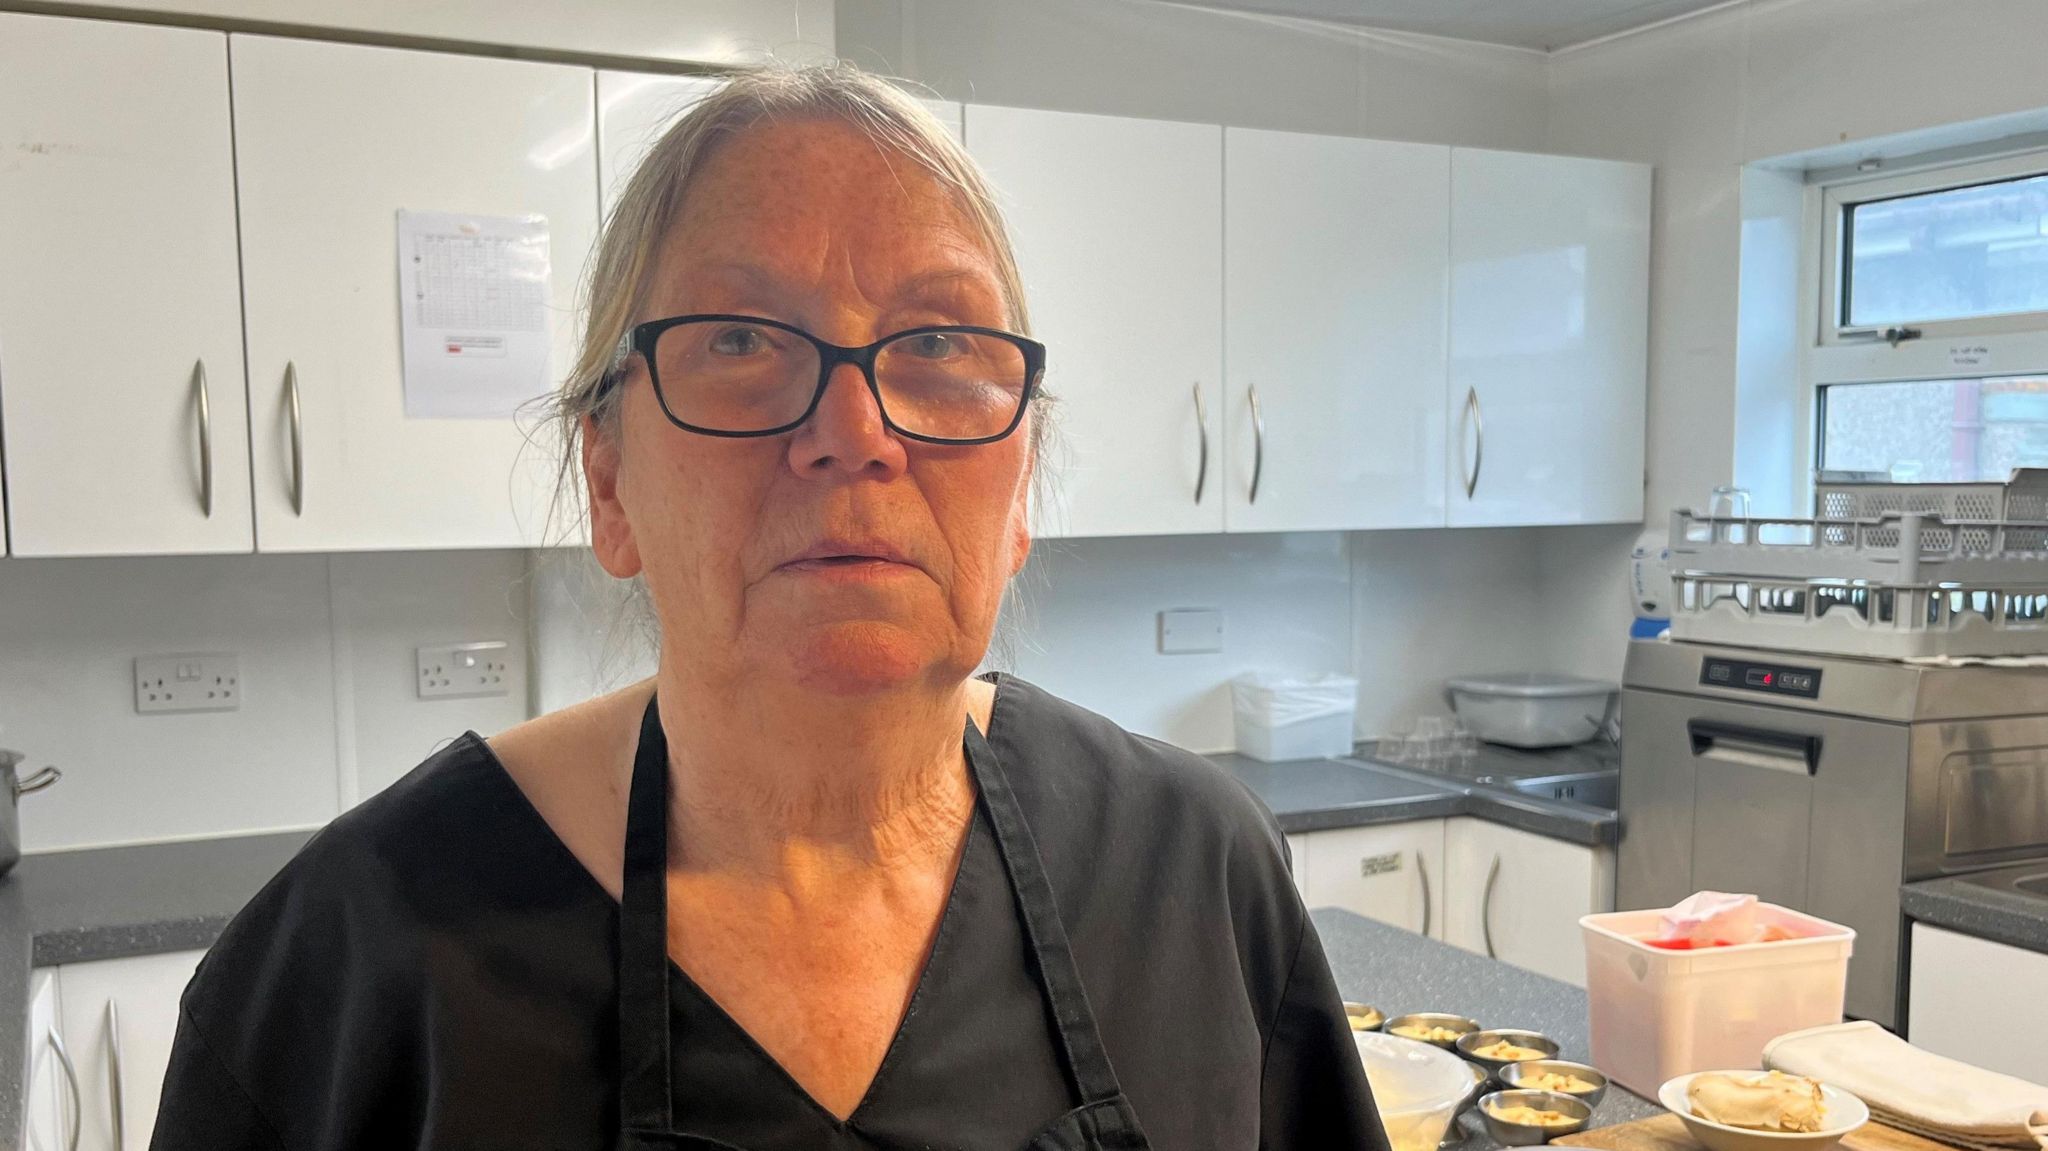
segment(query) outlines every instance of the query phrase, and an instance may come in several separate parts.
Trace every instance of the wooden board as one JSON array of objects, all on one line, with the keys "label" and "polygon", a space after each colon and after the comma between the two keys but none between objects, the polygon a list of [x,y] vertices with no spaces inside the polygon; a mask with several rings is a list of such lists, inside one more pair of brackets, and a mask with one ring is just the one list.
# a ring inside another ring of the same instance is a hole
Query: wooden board
[{"label": "wooden board", "polygon": [[[1552,1140],[1552,1145],[1589,1148],[1599,1151],[1701,1151],[1701,1146],[1691,1135],[1678,1116],[1669,1113],[1656,1117],[1586,1131]],[[1956,1151],[1950,1145],[1871,1122],[1843,1139],[1839,1146],[1850,1151]]]}]

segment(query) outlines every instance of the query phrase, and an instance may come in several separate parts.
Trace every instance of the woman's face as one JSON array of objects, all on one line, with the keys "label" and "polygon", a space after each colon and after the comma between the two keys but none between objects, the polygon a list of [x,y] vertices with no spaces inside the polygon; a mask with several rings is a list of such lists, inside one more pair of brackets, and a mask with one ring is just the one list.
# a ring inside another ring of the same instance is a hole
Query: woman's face
[{"label": "woman's face", "polygon": [[[638,360],[626,379],[617,436],[584,427],[594,549],[607,572],[622,578],[644,572],[668,653],[726,682],[782,679],[815,690],[847,695],[925,681],[941,687],[969,676],[986,651],[1005,584],[1026,558],[1030,422],[995,444],[944,447],[900,438],[888,430],[858,367],[840,365],[810,420],[791,433],[759,438],[719,438],[685,431],[668,422]],[[692,313],[741,313],[789,322],[835,344],[858,346],[918,324],[1010,325],[997,264],[946,191],[919,167],[837,120],[764,123],[713,146],[677,220],[660,244],[654,288],[642,320]],[[868,559],[804,558],[822,552]]]}]

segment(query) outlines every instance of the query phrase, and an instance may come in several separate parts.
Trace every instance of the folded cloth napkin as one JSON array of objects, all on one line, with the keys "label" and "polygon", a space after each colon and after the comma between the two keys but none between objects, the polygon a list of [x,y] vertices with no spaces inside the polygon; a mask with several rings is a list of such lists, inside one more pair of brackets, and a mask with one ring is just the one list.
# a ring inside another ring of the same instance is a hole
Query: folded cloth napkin
[{"label": "folded cloth napkin", "polygon": [[1828,1025],[1786,1034],[1771,1041],[1762,1052],[1765,1067],[1817,1079],[1860,1097],[1880,1123],[1940,1141],[1971,1148],[2048,1148],[2048,1088],[1918,1049],[1870,1021]]}]

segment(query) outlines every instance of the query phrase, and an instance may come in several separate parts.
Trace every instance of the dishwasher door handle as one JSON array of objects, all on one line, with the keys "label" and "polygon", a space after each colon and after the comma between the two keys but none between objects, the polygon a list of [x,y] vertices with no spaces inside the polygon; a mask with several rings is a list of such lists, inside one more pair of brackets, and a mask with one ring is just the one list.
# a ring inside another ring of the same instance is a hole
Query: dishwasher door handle
[{"label": "dishwasher door handle", "polygon": [[[1741,724],[1694,718],[1686,723],[1692,752],[1696,758],[1720,750],[1731,758],[1757,766],[1816,775],[1824,743],[1819,735],[1780,731]],[[1721,744],[1735,745],[1722,750]]]}]

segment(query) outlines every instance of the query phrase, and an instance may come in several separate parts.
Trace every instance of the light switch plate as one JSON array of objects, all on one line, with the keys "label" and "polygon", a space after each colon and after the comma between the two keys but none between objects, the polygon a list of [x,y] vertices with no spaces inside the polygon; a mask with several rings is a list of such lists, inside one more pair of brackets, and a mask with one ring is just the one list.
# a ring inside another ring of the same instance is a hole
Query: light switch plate
[{"label": "light switch plate", "polygon": [[510,691],[509,644],[505,641],[487,641],[447,645],[423,646],[416,649],[418,699],[465,697],[506,696]]},{"label": "light switch plate", "polygon": [[236,653],[188,653],[135,658],[135,706],[138,713],[154,713],[239,710],[242,692]]},{"label": "light switch plate", "polygon": [[1158,613],[1158,649],[1161,654],[1214,653],[1223,651],[1223,612],[1213,609],[1172,609]]}]

